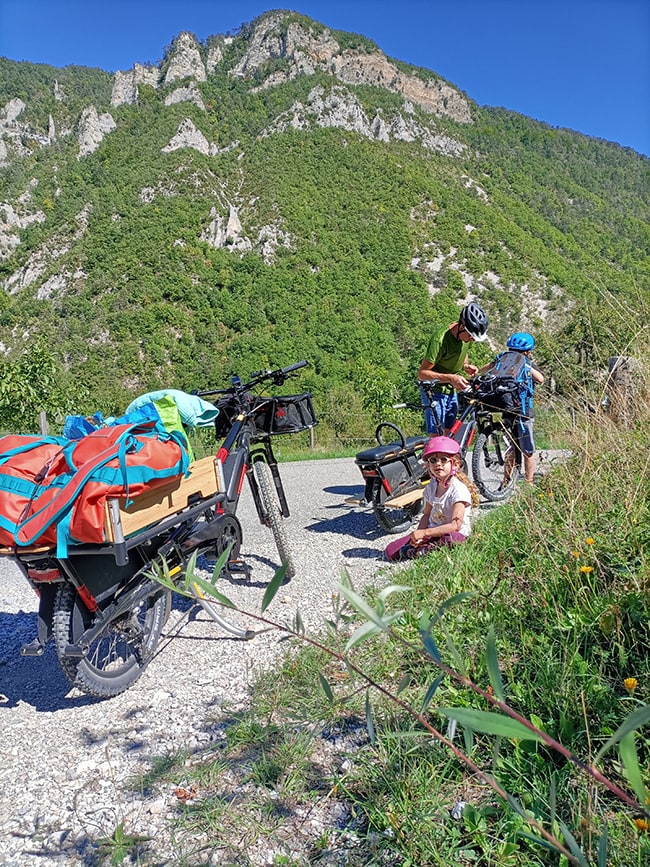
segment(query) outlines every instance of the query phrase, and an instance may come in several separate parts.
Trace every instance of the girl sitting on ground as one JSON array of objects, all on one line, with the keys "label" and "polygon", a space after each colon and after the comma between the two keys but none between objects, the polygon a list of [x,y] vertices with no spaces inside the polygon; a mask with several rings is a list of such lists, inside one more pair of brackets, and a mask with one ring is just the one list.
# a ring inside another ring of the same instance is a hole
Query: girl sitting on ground
[{"label": "girl sitting on ground", "polygon": [[385,553],[387,559],[401,561],[421,556],[443,546],[452,546],[465,541],[471,531],[472,507],[478,506],[479,500],[478,492],[460,468],[460,446],[455,440],[445,436],[436,436],[429,440],[421,455],[431,480],[424,488],[424,510],[418,525],[409,535],[393,541],[387,547]]}]

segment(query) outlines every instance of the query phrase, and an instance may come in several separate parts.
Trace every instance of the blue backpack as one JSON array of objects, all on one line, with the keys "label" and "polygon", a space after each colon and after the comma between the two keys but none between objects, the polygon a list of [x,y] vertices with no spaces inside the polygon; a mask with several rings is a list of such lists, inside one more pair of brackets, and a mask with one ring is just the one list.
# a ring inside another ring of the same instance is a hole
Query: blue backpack
[{"label": "blue backpack", "polygon": [[532,364],[527,356],[518,351],[508,350],[497,355],[494,366],[487,372],[476,379],[473,385],[473,396],[490,409],[529,417],[532,410],[533,390]]}]

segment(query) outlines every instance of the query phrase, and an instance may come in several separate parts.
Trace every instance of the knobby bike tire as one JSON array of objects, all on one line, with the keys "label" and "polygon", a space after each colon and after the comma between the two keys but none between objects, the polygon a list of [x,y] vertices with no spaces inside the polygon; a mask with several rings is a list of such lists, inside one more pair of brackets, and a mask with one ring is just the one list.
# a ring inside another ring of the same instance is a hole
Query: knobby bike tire
[{"label": "knobby bike tire", "polygon": [[482,495],[489,501],[497,502],[508,499],[514,491],[517,468],[514,468],[511,479],[505,484],[504,479],[504,458],[508,445],[502,432],[497,430],[492,430],[489,434],[482,433],[477,436],[472,455],[472,473],[474,482]]},{"label": "knobby bike tire", "polygon": [[[380,478],[374,481],[371,497],[373,512],[381,529],[390,534],[404,533],[409,529],[415,519],[421,512],[423,505],[422,497],[403,508],[394,508],[383,506],[388,496]],[[395,486],[410,477],[408,471],[404,468],[403,477],[396,481]]]},{"label": "knobby bike tire", "polygon": [[286,564],[285,578],[290,579],[294,577],[296,573],[295,562],[287,538],[281,510],[270,467],[264,461],[255,461],[254,466],[254,471],[260,494],[266,524],[272,531],[281,564]]},{"label": "knobby bike tire", "polygon": [[132,610],[108,621],[100,635],[92,642],[85,656],[75,657],[64,655],[67,644],[76,644],[85,630],[93,624],[95,617],[87,609],[72,585],[64,584],[57,594],[53,619],[53,634],[57,657],[64,673],[73,686],[94,697],[105,698],[116,696],[130,688],[139,678],[154,654],[171,607],[171,593],[152,580],[144,578],[151,586],[151,592]]}]

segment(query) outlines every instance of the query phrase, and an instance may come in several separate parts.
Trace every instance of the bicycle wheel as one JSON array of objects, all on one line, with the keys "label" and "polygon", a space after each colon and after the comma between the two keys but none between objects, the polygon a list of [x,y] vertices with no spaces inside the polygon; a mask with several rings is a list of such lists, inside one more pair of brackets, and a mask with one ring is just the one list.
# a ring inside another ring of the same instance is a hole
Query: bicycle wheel
[{"label": "bicycle wheel", "polygon": [[296,573],[295,565],[286,534],[281,511],[270,467],[263,460],[254,462],[254,470],[264,513],[264,523],[271,528],[281,563],[286,564],[285,577],[289,579],[294,577]]},{"label": "bicycle wheel", "polygon": [[[375,479],[372,490],[371,501],[374,515],[379,525],[386,533],[393,534],[406,532],[420,513],[423,505],[422,497],[402,508],[385,507],[384,503],[388,496],[381,479]],[[404,468],[403,481],[410,477]]]},{"label": "bicycle wheel", "polygon": [[172,594],[150,579],[143,579],[143,595],[133,609],[108,621],[99,635],[92,641],[83,657],[65,655],[65,647],[78,642],[86,629],[93,625],[95,615],[89,612],[72,585],[64,584],[57,594],[53,619],[53,635],[58,660],[68,680],[85,693],[94,697],[105,698],[115,696],[125,691],[137,681],[152,658],[170,610]]},{"label": "bicycle wheel", "polygon": [[489,434],[481,433],[477,437],[472,456],[472,469],[473,479],[481,494],[489,501],[502,501],[509,498],[513,492],[517,473],[516,466],[511,474],[510,479],[506,481],[504,473],[504,460],[508,445],[502,432],[498,430],[492,430]]}]

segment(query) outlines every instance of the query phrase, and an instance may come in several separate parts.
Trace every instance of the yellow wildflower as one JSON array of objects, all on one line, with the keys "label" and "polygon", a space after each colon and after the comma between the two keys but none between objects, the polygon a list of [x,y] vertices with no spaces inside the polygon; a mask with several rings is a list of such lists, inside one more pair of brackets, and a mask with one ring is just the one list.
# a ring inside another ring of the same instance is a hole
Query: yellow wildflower
[{"label": "yellow wildflower", "polygon": [[588,574],[592,572],[594,567],[589,565],[582,565],[580,568],[580,572],[586,574]]},{"label": "yellow wildflower", "polygon": [[577,559],[579,559],[580,555],[580,552],[576,550],[572,551],[572,556]]},{"label": "yellow wildflower", "polygon": [[631,677],[626,677],[623,682],[626,689],[631,693],[634,691],[638,684],[637,678]]},{"label": "yellow wildflower", "polygon": [[638,832],[643,833],[647,832],[649,828],[649,823],[644,819],[634,819],[634,823]]},{"label": "yellow wildflower", "polygon": [[590,536],[585,539],[585,543],[588,545],[592,545],[595,544],[595,541],[593,537]]}]

